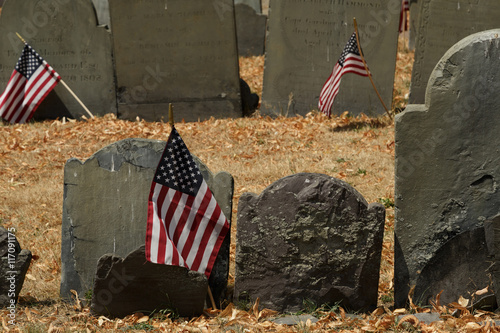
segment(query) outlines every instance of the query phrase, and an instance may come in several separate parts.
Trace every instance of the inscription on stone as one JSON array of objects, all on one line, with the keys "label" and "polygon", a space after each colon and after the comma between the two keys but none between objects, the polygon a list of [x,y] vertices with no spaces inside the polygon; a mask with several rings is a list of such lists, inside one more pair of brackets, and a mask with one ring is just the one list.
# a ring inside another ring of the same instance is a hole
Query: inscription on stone
[{"label": "inscription on stone", "polygon": [[241,104],[239,94],[239,84],[238,61],[235,33],[234,4],[232,0],[207,1],[203,0],[171,0],[167,3],[163,0],[109,0],[111,21],[114,37],[114,50],[118,91],[118,106],[119,116],[126,119],[134,119],[138,116],[148,120],[159,120],[168,118],[168,103],[174,103],[176,110],[176,117],[191,121],[216,117],[241,116]]},{"label": "inscription on stone", "polygon": [[[336,0],[283,0],[271,3],[268,24],[268,34],[266,44],[266,64],[264,78],[262,111],[268,114],[305,114],[312,109],[317,109],[319,94],[324,83],[332,71],[348,39],[354,31],[353,16],[357,19],[363,51],[378,88],[386,104],[391,104],[397,45],[400,1],[389,0],[381,1],[368,0],[358,1]],[[341,90],[334,104],[334,113],[348,110],[352,113],[381,114],[385,112],[372,87],[368,78],[348,75],[343,78]]]}]

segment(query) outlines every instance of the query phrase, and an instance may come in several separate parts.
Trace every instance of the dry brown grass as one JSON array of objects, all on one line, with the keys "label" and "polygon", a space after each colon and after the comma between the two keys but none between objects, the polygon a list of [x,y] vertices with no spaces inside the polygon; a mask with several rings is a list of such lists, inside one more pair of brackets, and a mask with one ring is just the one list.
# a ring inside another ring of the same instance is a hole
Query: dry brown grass
[{"label": "dry brown grass", "polygon": [[[311,331],[315,330],[360,331],[401,331],[407,328],[412,329],[444,331],[466,325],[476,329],[470,318],[451,321],[442,327],[419,324],[412,320],[398,328],[394,317],[405,310],[393,312],[387,307],[391,306],[393,271],[393,210],[388,208],[379,293],[381,309],[357,319],[348,319],[340,308],[335,312],[316,312],[322,318],[319,323],[302,327],[288,328],[265,320],[272,312],[258,310],[258,303],[249,313],[230,307],[224,311],[208,311],[206,315],[188,322],[166,318],[149,318],[137,315],[118,320],[91,317],[86,309],[64,303],[59,300],[62,198],[63,194],[63,171],[66,160],[72,157],[84,160],[100,149],[118,140],[130,137],[166,140],[170,131],[168,125],[161,123],[134,122],[118,120],[112,114],[101,118],[84,121],[49,121],[24,125],[0,125],[0,223],[5,227],[15,227],[22,247],[31,250],[34,257],[23,288],[17,312],[17,330],[25,332],[106,331],[122,330],[139,331],[153,328],[158,331],[236,331]],[[392,122],[384,118],[372,119],[362,116],[353,118],[346,114],[329,119],[318,113],[312,112],[305,117],[280,118],[274,119],[257,116],[250,118],[215,120],[193,123],[178,123],[176,126],[192,153],[196,154],[213,171],[229,171],[235,179],[235,202],[233,208],[233,240],[235,231],[238,199],[245,192],[259,193],[275,181],[285,176],[300,172],[313,172],[322,173],[345,180],[355,188],[370,202],[381,201],[391,204],[394,194],[394,128]],[[413,55],[400,45],[396,77],[394,105],[400,108],[405,106]],[[262,94],[263,57],[240,58],[241,74],[253,91]],[[9,328],[5,320],[6,311],[1,311],[4,330]],[[231,272],[234,273],[234,247],[233,243]],[[481,313],[480,319],[487,319],[489,314]],[[448,311],[438,305],[436,309],[441,312]]]}]

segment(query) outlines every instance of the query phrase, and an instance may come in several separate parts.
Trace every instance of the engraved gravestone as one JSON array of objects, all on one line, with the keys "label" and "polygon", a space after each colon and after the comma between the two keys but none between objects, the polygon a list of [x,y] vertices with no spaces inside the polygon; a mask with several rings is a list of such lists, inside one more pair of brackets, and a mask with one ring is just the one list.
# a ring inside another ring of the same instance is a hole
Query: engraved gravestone
[{"label": "engraved gravestone", "polygon": [[235,302],[253,302],[259,297],[261,306],[282,312],[294,312],[302,310],[305,300],[319,305],[339,304],[352,310],[367,310],[376,307],[385,216],[385,209],[381,204],[375,203],[369,205],[359,192],[343,181],[322,174],[300,173],[277,180],[259,195],[246,193],[241,196],[238,207],[238,215],[236,253]]},{"label": "engraved gravestone", "polygon": [[[145,243],[148,198],[152,180],[166,142],[140,139],[126,139],[110,145],[100,150],[83,163],[77,159],[69,159],[65,166],[61,256],[62,272],[60,293],[62,298],[71,298],[70,290],[76,290],[82,298],[93,286],[97,262],[103,255],[108,254],[124,258]],[[214,175],[195,157],[197,163],[208,185],[229,221],[231,216],[233,185],[232,176],[226,172],[220,172]],[[226,289],[229,261],[229,234],[220,250],[209,280],[215,299],[220,300]]]},{"label": "engraved gravestone", "polygon": [[121,119],[134,119],[138,116],[147,120],[159,120],[168,118],[168,103],[174,103],[176,111],[176,116],[187,121],[196,121],[210,118],[235,117],[242,115],[239,85],[238,61],[234,15],[234,5],[233,0],[208,1],[204,0],[187,1],[183,0],[150,0],[146,1],[126,0],[109,0],[114,43],[114,51],[118,92],[118,114]]},{"label": "engraved gravestone", "polygon": [[413,68],[409,100],[413,104],[423,104],[428,81],[433,68],[449,48],[466,36],[482,31],[499,27],[500,4],[499,0],[470,0],[460,1],[438,0],[419,0],[420,12],[418,32],[418,37],[416,41],[415,58]]},{"label": "engraved gravestone", "polygon": [[[116,113],[116,99],[111,50],[111,35],[105,28],[97,26],[94,8],[91,1],[48,0],[26,0],[22,1],[8,1],[4,4],[0,18],[0,88],[3,92],[24,46],[21,41],[16,35],[16,31],[58,72],[67,84],[94,115],[103,115],[109,113]],[[33,118],[52,118],[66,116],[77,118],[83,115],[89,117],[83,108],[62,84],[58,84],[42,103],[35,113]]]},{"label": "engraved gravestone", "polygon": [[[272,115],[283,114],[300,114],[304,115],[313,109],[317,109],[319,96],[323,85],[331,73],[354,29],[353,17],[356,17],[359,28],[362,49],[376,85],[386,105],[391,107],[397,47],[401,1],[391,0],[366,0],[356,1],[334,0],[321,1],[311,0],[300,1],[290,0],[274,0],[270,4],[266,45],[266,53],[261,112]],[[386,113],[368,78],[350,74],[343,77],[339,93],[333,106],[333,113],[341,113],[347,110],[354,114],[380,115]]]},{"label": "engraved gravestone", "polygon": [[[488,258],[485,242],[484,222],[499,214],[500,196],[498,185],[500,177],[500,147],[498,115],[500,104],[499,90],[500,64],[500,30],[496,29],[472,35],[455,44],[440,60],[431,75],[426,93],[425,105],[408,105],[405,111],[396,117],[395,200],[395,305],[400,308],[405,304],[410,288],[416,286],[412,300],[427,304],[429,300],[429,291],[438,292],[433,286],[448,286],[440,297],[443,302],[457,301],[460,296],[467,297],[469,292],[484,288],[489,279],[487,270],[492,260]],[[447,266],[440,264],[447,260]]]}]

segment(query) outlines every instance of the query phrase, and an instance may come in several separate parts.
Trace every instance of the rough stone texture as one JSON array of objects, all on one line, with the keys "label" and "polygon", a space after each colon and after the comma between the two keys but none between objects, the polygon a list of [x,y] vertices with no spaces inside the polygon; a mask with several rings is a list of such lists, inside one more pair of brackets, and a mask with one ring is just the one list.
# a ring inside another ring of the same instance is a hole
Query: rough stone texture
[{"label": "rough stone texture", "polygon": [[420,11],[419,24],[411,84],[409,101],[413,104],[424,104],[426,89],[432,71],[437,63],[449,48],[462,39],[472,34],[489,29],[498,28],[498,18],[500,14],[500,2],[496,0],[468,0],[460,1],[438,0],[419,0]]},{"label": "rough stone texture", "polygon": [[409,36],[408,46],[410,50],[415,50],[416,41],[418,37],[418,27],[420,8],[420,2],[417,0],[412,0],[414,1],[410,1],[410,5]]},{"label": "rough stone texture", "polygon": [[[67,84],[94,115],[103,115],[109,113],[116,113],[116,89],[114,79],[110,32],[102,27],[97,27],[96,15],[91,1],[49,0],[25,0],[21,1],[7,1],[3,7],[0,21],[0,87],[5,88],[24,46],[16,34],[17,32],[58,72]],[[33,116],[37,119],[64,117],[79,118],[83,115],[89,117],[87,113],[62,84],[58,84],[42,103]]]},{"label": "rough stone texture", "polygon": [[266,26],[267,16],[260,14],[246,4],[237,4],[235,7],[235,14],[238,48],[238,52],[239,56],[259,56],[264,54],[264,50],[266,30]]},{"label": "rough stone texture", "polygon": [[109,5],[108,0],[92,0],[93,3],[95,8],[98,22],[99,25],[105,25],[110,26],[110,20]]},{"label": "rough stone texture", "polygon": [[[266,53],[261,110],[264,114],[277,115],[284,114],[292,116],[296,114],[305,115],[313,109],[317,110],[320,91],[331,73],[354,29],[353,16],[357,18],[362,48],[368,65],[373,75],[373,79],[386,105],[391,106],[393,90],[401,1],[389,0],[372,0],[350,1],[327,1],[307,0],[303,1],[289,0],[273,0],[270,4],[266,45]],[[385,111],[368,78],[353,74],[343,76],[339,93],[333,105],[333,113],[339,114],[347,110],[352,114],[381,115]]]},{"label": "rough stone texture", "polygon": [[359,193],[345,182],[322,174],[301,173],[280,179],[264,190],[261,195],[243,194],[239,200],[236,251],[235,301],[253,301],[259,296],[261,306],[283,312],[294,312],[303,309],[303,301],[311,301],[318,305],[339,303],[351,310],[366,310],[376,306],[385,212],[384,207],[378,203],[369,205]]},{"label": "rough stone texture", "polygon": [[[70,290],[74,289],[83,297],[86,292],[92,288],[96,270],[96,264],[100,257],[110,253],[117,256],[124,257],[145,243],[148,196],[153,176],[166,143],[162,141],[139,139],[126,139],[110,145],[97,152],[84,163],[76,159],[71,159],[65,164],[61,259],[62,263],[62,272],[60,293],[63,298],[71,298]],[[195,157],[197,163],[208,185],[229,221],[231,217],[234,184],[232,176],[226,172],[220,172],[214,175]],[[230,238],[229,233],[221,247],[209,281],[216,301],[220,301],[226,290],[229,265],[229,246]]]},{"label": "rough stone texture", "polygon": [[208,287],[208,283],[204,274],[188,270],[182,267],[155,264],[145,261],[145,249],[143,246],[132,252],[125,259],[111,254],[104,255],[98,261],[92,297],[91,309],[94,314],[115,317],[123,317],[138,312],[148,314],[167,309],[175,311],[179,316],[186,317],[198,316],[202,314]]},{"label": "rough stone texture", "polygon": [[0,284],[0,307],[5,307],[12,306],[12,300],[17,304],[17,299],[22,288],[27,270],[28,270],[32,257],[31,251],[24,249],[22,250],[13,230],[9,228],[8,230],[0,226],[0,281],[3,281]]},{"label": "rough stone texture", "polygon": [[[418,282],[419,274],[432,260],[440,248],[457,235],[483,226],[485,221],[498,214],[500,195],[498,188],[500,156],[499,151],[500,144],[498,119],[500,100],[498,93],[500,72],[500,30],[492,30],[470,36],[453,46],[438,63],[429,80],[425,105],[408,105],[406,111],[396,116],[395,201],[395,306],[400,307],[405,304],[409,288]],[[464,256],[466,253],[458,252],[453,257]],[[457,300],[460,294],[448,296]]]},{"label": "rough stone texture", "polygon": [[238,117],[242,115],[239,85],[239,72],[233,0],[219,0],[215,2],[203,0],[188,1],[182,0],[151,0],[147,1],[127,0],[110,0],[109,2],[114,43],[114,50],[118,95],[118,116],[123,119],[134,119],[138,116],[149,121],[168,120],[168,103],[174,103],[176,116],[187,121],[205,120],[211,118]]}]

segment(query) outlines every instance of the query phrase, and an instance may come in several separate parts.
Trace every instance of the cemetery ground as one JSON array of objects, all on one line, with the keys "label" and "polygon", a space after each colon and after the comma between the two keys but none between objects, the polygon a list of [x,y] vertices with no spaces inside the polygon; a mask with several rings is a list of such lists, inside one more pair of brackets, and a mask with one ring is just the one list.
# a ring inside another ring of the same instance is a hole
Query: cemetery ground
[{"label": "cemetery ground", "polygon": [[[220,310],[208,309],[200,318],[178,318],[171,309],[160,309],[152,317],[136,314],[117,319],[90,316],[87,300],[60,301],[59,294],[61,267],[61,222],[63,191],[63,170],[67,159],[74,157],[84,161],[100,149],[116,141],[127,138],[167,139],[170,129],[168,123],[118,120],[112,115],[81,121],[62,119],[19,125],[0,125],[0,224],[7,228],[15,228],[21,247],[33,252],[33,259],[21,292],[15,315],[16,326],[8,325],[7,310],[1,309],[2,329],[22,332],[185,331],[208,332],[244,332],[267,331],[290,332],[332,331],[347,332],[482,332],[495,331],[495,314],[484,311],[471,311],[466,297],[451,304],[440,304],[438,294],[432,307],[423,308],[411,301],[407,309],[393,309],[394,151],[394,123],[388,118],[351,117],[347,111],[329,119],[312,110],[307,116],[268,118],[257,114],[249,118],[210,120],[201,122],[185,123],[177,119],[176,127],[192,153],[198,156],[212,172],[227,171],[233,175],[235,182],[231,242],[232,265],[230,269],[229,290],[234,283],[234,262],[236,215],[239,197],[246,192],[260,193],[268,186],[282,177],[301,172],[323,173],[346,181],[359,191],[369,203],[382,202],[387,209],[379,289],[379,307],[373,312],[354,315],[338,306],[315,304],[305,299],[303,312],[319,319],[291,326],[275,323],[271,319],[284,315],[259,307],[258,301],[251,304],[223,304]],[[400,41],[393,106],[395,110],[404,108],[407,99],[413,56]],[[261,97],[262,87],[263,57],[240,58],[240,72],[253,91]],[[433,323],[425,322],[416,313],[437,312],[442,319]]]}]

